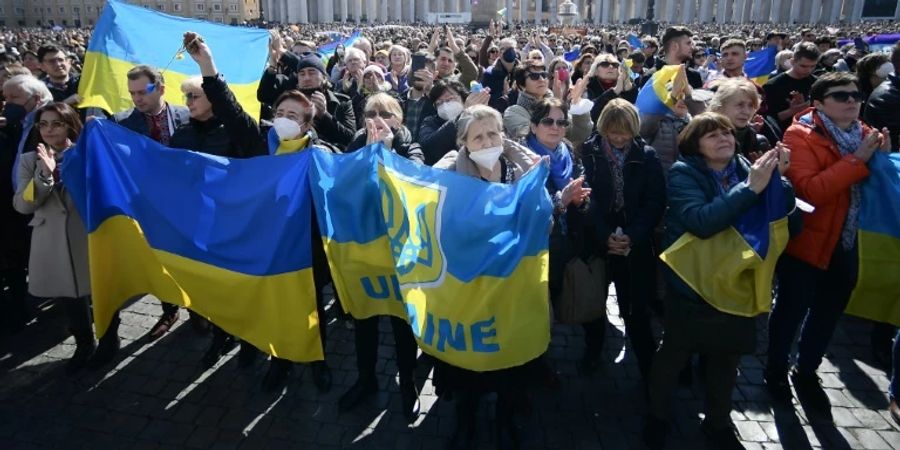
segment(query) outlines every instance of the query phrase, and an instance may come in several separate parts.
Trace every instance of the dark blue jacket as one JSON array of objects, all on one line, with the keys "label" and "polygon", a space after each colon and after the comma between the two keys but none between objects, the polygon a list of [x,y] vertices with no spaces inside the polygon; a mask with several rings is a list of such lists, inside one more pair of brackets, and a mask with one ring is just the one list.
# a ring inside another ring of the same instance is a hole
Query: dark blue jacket
[{"label": "dark blue jacket", "polygon": [[446,121],[434,113],[424,118],[419,128],[418,135],[419,142],[425,154],[425,164],[429,165],[433,165],[451,151],[456,150],[456,141],[457,129],[455,120],[450,121]]},{"label": "dark blue jacket", "polygon": [[[150,130],[144,114],[135,108],[118,113],[113,116],[113,121],[133,131],[146,136],[150,136]],[[173,105],[167,103],[166,106],[168,113],[174,124],[174,129],[170,130],[172,136],[178,128],[188,123],[190,118],[190,113],[187,107],[183,106]]]}]

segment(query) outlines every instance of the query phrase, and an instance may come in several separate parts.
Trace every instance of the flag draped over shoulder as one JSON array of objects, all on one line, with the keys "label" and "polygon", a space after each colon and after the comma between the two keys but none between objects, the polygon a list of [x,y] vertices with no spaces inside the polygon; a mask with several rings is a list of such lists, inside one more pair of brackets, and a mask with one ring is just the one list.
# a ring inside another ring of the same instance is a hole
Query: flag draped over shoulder
[{"label": "flag draped over shoulder", "polygon": [[660,255],[661,259],[686,283],[706,301],[718,310],[739,316],[752,317],[770,310],[772,301],[772,285],[776,262],[789,241],[785,192],[780,177],[776,171],[757,203],[730,227],[707,239],[701,239],[687,232]]},{"label": "flag draped over shoulder", "polygon": [[112,113],[126,110],[134,106],[127,88],[127,73],[134,65],[143,64],[162,70],[168,66],[163,74],[166,86],[165,98],[170,104],[185,105],[180,86],[185,79],[201,73],[197,64],[187,55],[176,56],[176,52],[181,48],[184,32],[191,31],[198,33],[216,53],[217,69],[225,75],[238,101],[248,113],[257,118],[260,108],[255,94],[268,54],[268,32],[260,29],[228,26],[199,20],[172,16],[115,0],[109,0],[103,10],[88,45],[78,93],[83,100],[79,107],[98,107]]},{"label": "flag draped over shoulder", "polygon": [[862,199],[860,208],[858,237],[859,265],[858,279],[847,309],[847,313],[872,320],[900,326],[900,205],[900,153],[887,154],[876,152],[868,163],[870,175],[861,185]]},{"label": "flag draped over shoulder", "polygon": [[668,65],[662,67],[653,74],[651,78],[641,89],[638,94],[635,104],[642,115],[665,115],[673,110],[675,103],[674,99],[670,96],[671,86],[681,67],[680,65]]},{"label": "flag draped over shoulder", "polygon": [[76,147],[66,152],[61,175],[87,227],[95,323],[99,335],[104,334],[115,311],[135,295],[150,293],[164,301],[190,308],[269,354],[295,361],[323,360],[313,283],[311,244],[311,197],[308,182],[310,151],[275,157],[234,160],[166,147],[106,120],[89,121]]},{"label": "flag draped over shoulder", "polygon": [[753,52],[749,52],[744,64],[744,70],[748,78],[759,85],[763,85],[768,79],[770,75],[776,68],[776,63],[777,47],[767,45],[764,49]]},{"label": "flag draped over shoulder", "polygon": [[374,144],[351,154],[335,155],[315,151],[311,179],[317,214],[335,284],[342,304],[357,319],[386,314],[408,320],[422,350],[452,365],[475,371],[496,370],[520,365],[544,353],[549,343],[548,276],[548,244],[551,206],[544,187],[548,171],[542,164],[513,185],[492,184],[466,176],[413,163]]}]

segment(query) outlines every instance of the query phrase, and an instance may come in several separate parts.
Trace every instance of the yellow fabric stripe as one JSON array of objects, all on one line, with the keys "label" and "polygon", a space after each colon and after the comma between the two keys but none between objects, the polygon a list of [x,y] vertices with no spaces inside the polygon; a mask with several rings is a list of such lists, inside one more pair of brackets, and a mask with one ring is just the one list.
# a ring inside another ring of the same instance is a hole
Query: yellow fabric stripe
[{"label": "yellow fabric stripe", "polygon": [[35,201],[34,184],[34,179],[30,179],[23,192],[23,198],[25,201],[33,203]]},{"label": "yellow fabric stripe", "polygon": [[294,153],[307,147],[310,140],[308,133],[302,137],[298,139],[280,141],[278,148],[276,150],[276,155],[286,154],[290,153]]},{"label": "yellow fabric stripe", "polygon": [[208,318],[227,332],[238,336],[269,354],[294,361],[322,360],[323,356],[311,269],[269,276],[255,276],[230,271],[151,248],[145,239],[139,224],[133,219],[123,216],[113,216],[105,221],[89,237],[89,251],[95,322],[99,337],[106,332],[113,314],[130,298],[147,292],[167,302],[186,307]]},{"label": "yellow fabric stripe", "polygon": [[896,326],[900,326],[900,270],[900,239],[885,234],[861,230],[858,237],[859,259],[858,283],[851,296],[846,312],[853,315],[876,321],[889,323]]},{"label": "yellow fabric stripe", "polygon": [[659,256],[677,275],[707,302],[720,311],[740,316],[751,317],[770,311],[772,299],[772,282],[777,261],[787,244],[789,237],[786,217],[770,224],[770,242],[767,257],[762,259],[732,226],[708,239],[701,239],[689,233],[685,234]]},{"label": "yellow fabric stripe", "polygon": [[[94,52],[88,52],[78,91],[83,100],[78,106],[82,108],[89,107],[97,107],[113,113],[128,110],[134,106],[127,88],[127,73],[135,64]],[[258,120],[260,111],[260,104],[256,97],[259,81],[251,83],[243,84],[228,84],[237,100],[248,114]],[[193,76],[168,70],[163,74],[166,86],[164,95],[167,102],[174,105],[185,105],[185,100],[180,88],[182,82]]]}]

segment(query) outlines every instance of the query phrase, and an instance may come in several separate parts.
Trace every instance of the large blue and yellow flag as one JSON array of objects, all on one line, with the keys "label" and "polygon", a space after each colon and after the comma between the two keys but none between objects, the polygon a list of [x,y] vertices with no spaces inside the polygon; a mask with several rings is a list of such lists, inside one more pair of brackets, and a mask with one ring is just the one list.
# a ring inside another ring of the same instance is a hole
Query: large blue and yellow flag
[{"label": "large blue and yellow flag", "polygon": [[767,45],[764,49],[753,52],[749,52],[744,64],[744,71],[747,77],[759,85],[763,85],[768,79],[770,75],[776,68],[776,63],[777,47]]},{"label": "large blue and yellow flag", "polygon": [[66,153],[62,173],[63,180],[77,206],[88,231],[90,269],[95,321],[98,335],[104,334],[115,311],[133,296],[148,293],[170,303],[190,308],[269,354],[295,361],[321,360],[323,356],[313,284],[311,254],[311,198],[308,181],[309,151],[276,157],[233,160],[166,147],[104,119],[89,122],[76,147]]},{"label": "large blue and yellow flag", "polygon": [[98,107],[112,113],[126,110],[134,106],[127,88],[127,73],[134,65],[143,64],[162,70],[166,85],[165,98],[170,104],[185,105],[180,86],[185,79],[200,74],[199,66],[187,55],[175,53],[182,47],[183,33],[193,31],[201,35],[214,53],[218,70],[227,78],[230,87],[239,102],[250,115],[258,116],[260,108],[255,94],[268,54],[268,32],[260,29],[228,26],[194,19],[171,16],[149,9],[114,0],[109,0],[103,10],[89,42],[78,92],[83,100],[79,107]]},{"label": "large blue and yellow flag", "polygon": [[847,313],[872,320],[900,326],[900,153],[887,154],[878,152],[870,160],[868,164],[870,175],[861,185],[862,201],[860,208],[858,237],[859,265],[858,279],[847,309]]},{"label": "large blue and yellow flag", "polygon": [[549,343],[548,246],[551,207],[544,185],[548,171],[542,164],[513,185],[492,184],[451,172],[416,164],[387,151],[379,143],[346,155],[314,152],[315,169],[311,175],[317,215],[335,284],[342,304],[357,319],[387,314],[408,320],[423,351],[457,367],[478,371],[496,370],[520,365],[544,353]]},{"label": "large blue and yellow flag", "polygon": [[350,36],[330,42],[319,47],[317,51],[324,63],[327,63],[330,58],[334,55],[338,47],[338,46],[349,47],[353,45],[361,36],[361,32],[357,30],[353,32]]},{"label": "large blue and yellow flag", "polygon": [[649,81],[641,88],[636,99],[635,105],[638,109],[641,115],[665,115],[672,111],[675,105],[675,100],[670,94],[673,82],[679,71],[684,66],[678,65],[668,65],[662,67],[654,73]]},{"label": "large blue and yellow flag", "polygon": [[659,256],[679,277],[712,306],[721,311],[741,316],[752,317],[770,310],[772,301],[772,283],[777,260],[786,247],[789,239],[787,219],[787,200],[781,178],[776,172],[758,201],[751,209],[739,217],[732,226],[704,240],[690,233],[685,233]]}]

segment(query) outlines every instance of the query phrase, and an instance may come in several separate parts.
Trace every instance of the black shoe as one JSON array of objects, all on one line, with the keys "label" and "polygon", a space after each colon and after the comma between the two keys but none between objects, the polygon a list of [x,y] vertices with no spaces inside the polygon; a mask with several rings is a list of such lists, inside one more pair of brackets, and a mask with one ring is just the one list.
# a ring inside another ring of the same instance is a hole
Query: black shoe
[{"label": "black shoe", "polygon": [[420,403],[418,394],[415,383],[411,381],[407,382],[400,381],[400,390],[403,412],[410,423],[414,422],[418,417],[420,413]]},{"label": "black shoe", "polygon": [[238,367],[243,369],[253,366],[257,358],[260,353],[258,349],[251,344],[245,341],[241,341],[240,348],[238,355]]},{"label": "black shoe", "polygon": [[117,334],[112,329],[108,329],[106,334],[101,338],[95,352],[88,363],[88,366],[93,369],[98,369],[112,362],[120,348],[120,340]]},{"label": "black shoe", "polygon": [[329,391],[332,385],[332,378],[330,370],[326,363],[323,361],[316,361],[311,364],[314,383],[321,394]]},{"label": "black shoe", "polygon": [[503,397],[498,396],[495,421],[496,423],[496,443],[498,449],[519,449],[520,442],[514,418],[514,404],[517,400],[508,396]]},{"label": "black shoe", "polygon": [[354,385],[340,397],[338,404],[339,412],[345,412],[351,410],[368,397],[377,391],[377,385],[375,379],[366,377],[365,379],[358,379]]},{"label": "black shoe", "polygon": [[772,401],[782,404],[791,404],[793,396],[791,390],[786,370],[772,369],[766,369],[764,376],[765,384],[770,397]]},{"label": "black shoe", "polygon": [[578,370],[582,373],[588,375],[593,374],[600,368],[601,362],[601,353],[589,349],[587,349],[577,365]]},{"label": "black shoe", "polygon": [[189,319],[188,321],[194,331],[199,335],[204,335],[208,334],[211,328],[211,324],[208,320],[197,313],[189,310]]},{"label": "black shoe", "polygon": [[711,448],[718,450],[743,450],[745,448],[738,439],[734,425],[730,423],[724,426],[714,426],[705,419],[701,424],[701,429]]},{"label": "black shoe", "polygon": [[830,415],[831,406],[830,401],[821,385],[821,379],[817,376],[815,372],[809,373],[800,372],[796,367],[791,370],[790,377],[797,394],[798,399],[805,409],[810,409],[814,411]]},{"label": "black shoe", "polygon": [[693,363],[691,358],[685,367],[681,371],[678,376],[678,384],[680,387],[689,388],[693,385]]},{"label": "black shoe", "polygon": [[76,373],[87,366],[90,359],[96,348],[96,345],[93,339],[93,336],[91,336],[82,342],[78,343],[75,351],[73,355],[66,364],[66,373],[69,375]]},{"label": "black shoe", "polygon": [[291,361],[273,357],[270,362],[270,366],[262,382],[262,389],[267,392],[273,392],[284,386],[286,380],[292,366]]},{"label": "black shoe", "polygon": [[208,349],[202,358],[202,363],[205,369],[213,366],[236,345],[235,340],[233,336],[226,334],[223,332],[215,335]]},{"label": "black shoe", "polygon": [[[451,450],[467,450],[475,448],[475,436],[476,432],[474,411],[470,414],[461,414],[459,410],[460,406],[457,404],[457,421],[456,426],[449,442],[447,448]],[[461,398],[456,400],[461,402]]]},{"label": "black shoe", "polygon": [[148,339],[151,341],[157,340],[164,335],[177,323],[178,317],[177,309],[174,313],[164,313],[157,322],[151,329],[148,334]]},{"label": "black shoe", "polygon": [[643,439],[646,446],[651,450],[662,450],[665,446],[666,440],[669,433],[670,425],[669,423],[662,419],[657,418],[652,415],[647,415],[645,418],[645,422],[643,430]]}]

